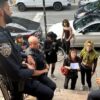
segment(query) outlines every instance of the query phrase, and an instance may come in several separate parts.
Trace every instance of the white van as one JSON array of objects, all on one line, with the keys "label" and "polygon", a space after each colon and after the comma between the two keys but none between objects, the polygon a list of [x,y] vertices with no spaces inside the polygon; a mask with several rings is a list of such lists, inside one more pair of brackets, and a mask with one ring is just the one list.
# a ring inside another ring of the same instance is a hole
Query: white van
[{"label": "white van", "polygon": [[[34,7],[43,7],[43,0],[16,0],[16,4],[20,12],[21,11],[25,11],[27,9],[25,8]],[[59,11],[60,9],[61,11],[64,6],[71,7],[71,3],[70,0],[45,0],[45,6],[48,7],[52,7],[55,9],[53,10],[58,10]]]}]

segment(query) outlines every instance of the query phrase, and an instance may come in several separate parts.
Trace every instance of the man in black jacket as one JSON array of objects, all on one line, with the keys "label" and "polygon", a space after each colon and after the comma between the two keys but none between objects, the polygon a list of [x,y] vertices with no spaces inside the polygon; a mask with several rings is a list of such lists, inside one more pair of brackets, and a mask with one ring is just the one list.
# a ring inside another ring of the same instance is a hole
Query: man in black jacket
[{"label": "man in black jacket", "polygon": [[[28,42],[29,46],[26,50],[26,54],[28,55],[32,55],[33,59],[35,60],[36,66],[36,70],[39,70],[37,71],[45,69],[46,67],[49,71],[49,67],[45,60],[44,54],[39,50],[39,42],[38,38],[34,36],[30,36],[28,39]],[[52,90],[55,91],[56,87],[56,85],[47,75],[47,73],[43,74],[39,75],[41,76],[36,77],[39,81],[48,87]]]},{"label": "man in black jacket", "polygon": [[[41,71],[29,69],[28,68],[24,68],[22,64],[22,58],[20,54],[17,50],[14,42],[10,34],[5,28],[6,24],[10,23],[12,21],[10,15],[11,17],[11,13],[10,8],[8,2],[8,0],[0,0],[0,74],[1,74],[8,79],[8,77],[11,81],[13,87],[14,88],[10,90],[11,94],[11,100],[23,100],[22,95],[22,93],[26,93],[37,97],[38,100],[52,100],[53,95],[53,91],[43,84],[36,80],[30,77],[40,75],[44,73],[47,73],[48,71],[48,69],[45,69],[40,72]],[[23,89],[21,89],[22,87],[23,84]],[[44,89],[45,87],[45,91]]]}]

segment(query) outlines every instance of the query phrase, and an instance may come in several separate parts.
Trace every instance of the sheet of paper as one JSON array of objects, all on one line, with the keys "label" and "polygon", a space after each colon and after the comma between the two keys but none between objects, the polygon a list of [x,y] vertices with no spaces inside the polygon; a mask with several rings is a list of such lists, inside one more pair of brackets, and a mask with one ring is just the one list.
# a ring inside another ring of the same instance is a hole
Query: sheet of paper
[{"label": "sheet of paper", "polygon": [[79,69],[79,63],[71,63],[70,66],[71,69]]}]

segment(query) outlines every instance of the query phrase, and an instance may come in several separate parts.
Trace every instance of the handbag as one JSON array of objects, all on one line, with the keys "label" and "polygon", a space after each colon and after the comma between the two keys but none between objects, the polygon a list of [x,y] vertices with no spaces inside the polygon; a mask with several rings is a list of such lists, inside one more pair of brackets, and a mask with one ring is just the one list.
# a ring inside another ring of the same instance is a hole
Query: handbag
[{"label": "handbag", "polygon": [[61,73],[65,76],[67,76],[69,73],[71,71],[63,66],[61,68]]}]

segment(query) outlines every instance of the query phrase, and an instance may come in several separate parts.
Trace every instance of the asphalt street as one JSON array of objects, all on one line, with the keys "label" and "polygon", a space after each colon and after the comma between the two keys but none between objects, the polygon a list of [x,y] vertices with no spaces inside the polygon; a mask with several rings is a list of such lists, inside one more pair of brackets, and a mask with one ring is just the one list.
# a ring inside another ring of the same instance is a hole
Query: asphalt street
[{"label": "asphalt street", "polygon": [[[75,12],[76,12],[77,8],[77,6],[75,5],[71,7],[71,9],[64,8],[62,11],[55,11],[51,8],[47,8],[46,10],[47,24],[48,29],[50,29],[48,28],[54,24],[59,23],[57,22],[62,22],[63,19],[67,18],[69,20],[73,20]],[[27,9],[27,11],[23,12],[19,12],[17,8],[18,7],[13,7],[13,12],[12,16],[16,16],[29,19],[35,21],[40,22],[41,26],[44,32],[44,20],[43,9],[41,8],[35,8]]]}]

